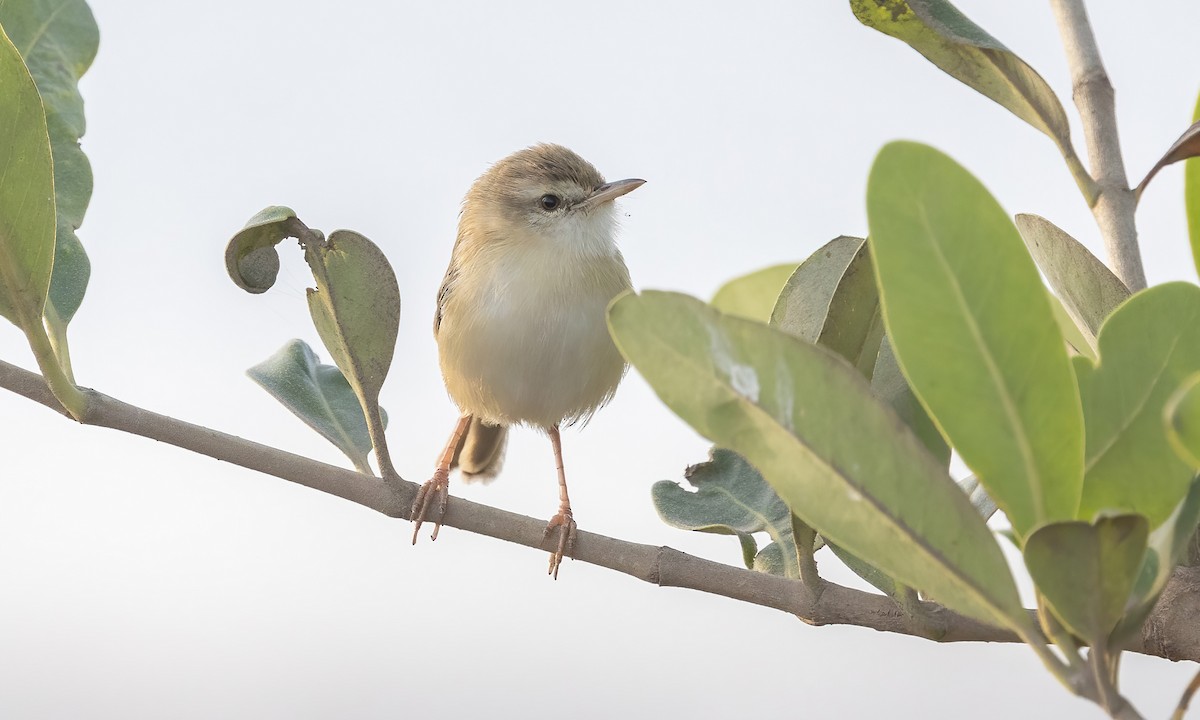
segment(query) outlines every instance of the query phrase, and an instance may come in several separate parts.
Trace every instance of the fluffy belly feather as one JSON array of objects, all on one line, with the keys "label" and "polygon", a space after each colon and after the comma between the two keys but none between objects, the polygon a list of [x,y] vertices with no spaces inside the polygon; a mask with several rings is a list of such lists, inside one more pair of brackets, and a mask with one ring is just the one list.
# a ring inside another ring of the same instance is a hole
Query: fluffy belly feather
[{"label": "fluffy belly feather", "polygon": [[605,312],[610,299],[629,287],[628,275],[619,256],[571,268],[534,268],[535,278],[507,275],[501,266],[476,286],[456,285],[447,301],[438,335],[440,360],[448,391],[463,412],[495,424],[525,424],[543,428],[586,418],[610,399],[627,367],[607,332]]}]

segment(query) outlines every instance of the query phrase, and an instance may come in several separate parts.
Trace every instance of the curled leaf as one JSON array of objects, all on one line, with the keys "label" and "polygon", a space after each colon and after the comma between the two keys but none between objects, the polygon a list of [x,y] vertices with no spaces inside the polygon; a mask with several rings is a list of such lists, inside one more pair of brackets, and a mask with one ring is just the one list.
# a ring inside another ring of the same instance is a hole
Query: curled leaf
[{"label": "curled leaf", "polygon": [[280,260],[275,246],[284,239],[291,237],[304,237],[311,233],[320,241],[320,233],[312,231],[299,222],[294,211],[284,206],[269,206],[252,217],[246,224],[228,243],[225,252],[225,260],[227,271],[234,283],[249,293],[261,293],[273,286],[280,268]]}]

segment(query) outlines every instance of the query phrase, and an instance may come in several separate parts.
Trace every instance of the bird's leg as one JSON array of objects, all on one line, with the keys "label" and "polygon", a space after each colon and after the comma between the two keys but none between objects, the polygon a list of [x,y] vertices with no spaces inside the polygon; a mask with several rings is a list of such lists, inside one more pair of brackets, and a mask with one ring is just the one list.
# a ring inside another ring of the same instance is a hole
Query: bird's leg
[{"label": "bird's leg", "polygon": [[[469,427],[471,419],[471,415],[463,415],[459,419],[447,444],[440,457],[433,477],[422,485],[417,494],[411,510],[411,519],[415,524],[412,541],[415,546],[421,525],[428,519],[436,523],[430,540],[436,540],[448,503],[449,495],[448,491],[449,471],[456,451]],[[435,517],[430,517],[430,509],[436,503]]]},{"label": "bird's leg", "polygon": [[560,493],[560,504],[558,513],[549,521],[543,536],[543,542],[557,528],[558,538],[556,549],[551,555],[549,563],[549,573],[556,579],[564,555],[570,556],[573,552],[577,531],[577,526],[572,514],[566,482],[559,429],[557,425],[550,427],[548,433],[553,447],[556,463]]}]

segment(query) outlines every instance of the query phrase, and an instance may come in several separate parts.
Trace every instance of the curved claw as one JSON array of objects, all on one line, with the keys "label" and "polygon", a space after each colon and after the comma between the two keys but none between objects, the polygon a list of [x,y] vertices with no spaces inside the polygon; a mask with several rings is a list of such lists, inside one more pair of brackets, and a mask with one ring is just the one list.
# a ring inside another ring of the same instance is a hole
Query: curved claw
[{"label": "curved claw", "polygon": [[[414,523],[412,543],[416,544],[419,532],[424,522],[431,521],[436,523],[430,539],[436,541],[448,504],[449,495],[448,488],[449,475],[448,471],[438,469],[430,480],[424,483],[419,490],[414,501],[411,512],[411,517]],[[436,498],[436,508],[431,516],[430,510],[435,504]]]},{"label": "curved claw", "polygon": [[548,573],[556,580],[561,563],[564,556],[569,556],[573,554],[577,533],[577,525],[569,509],[559,511],[548,523],[543,535],[543,542],[550,537],[551,533],[557,530],[558,534],[558,540],[555,551],[550,554]]}]

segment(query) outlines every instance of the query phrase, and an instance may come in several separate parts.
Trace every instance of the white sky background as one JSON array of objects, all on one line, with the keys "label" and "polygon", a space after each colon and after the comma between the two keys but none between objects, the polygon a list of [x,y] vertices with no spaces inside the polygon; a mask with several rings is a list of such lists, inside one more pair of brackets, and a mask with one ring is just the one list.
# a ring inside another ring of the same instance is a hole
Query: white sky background
[{"label": "white sky background", "polygon": [[[91,0],[102,35],[100,55],[84,83],[89,126],[83,145],[95,168],[95,195],[81,234],[95,267],[87,298],[71,329],[79,382],[151,409],[338,464],[346,460],[243,375],[294,336],[320,348],[302,296],[311,279],[292,244],[285,247],[280,284],[263,296],[245,295],[228,280],[221,258],[226,240],[266,204],[289,204],[312,227],[361,231],[385,249],[398,275],[405,305],[395,363],[383,396],[397,469],[411,481],[427,478],[457,414],[442,387],[431,330],[434,296],[448,260],[461,196],[490,162],[537,141],[562,142],[592,161],[610,179],[641,176],[650,182],[625,199],[621,243],[637,287],[681,290],[707,298],[724,280],[769,264],[800,260],[836,234],[865,234],[864,189],[870,162],[883,143],[901,137],[933,143],[975,172],[1010,212],[1042,213],[1096,250],[1096,227],[1051,141],[894,40],[858,25],[845,2],[667,3],[168,1]],[[1067,694],[1024,647],[936,644],[854,628],[811,628],[784,614],[686,590],[660,589],[603,569],[568,560],[557,584],[545,577],[545,553],[451,530],[410,548],[411,526],[333,497],[137,437],[74,425],[40,406],[0,392],[0,716],[117,718],[690,717],[1100,717],[1098,709]],[[632,372],[614,401],[583,431],[564,434],[575,515],[583,529],[740,563],[734,539],[686,533],[660,523],[649,500],[649,486],[704,458],[707,447]],[[1140,3],[1092,2],[1092,15],[1117,98],[1122,142],[1133,183],[1188,124],[1198,86],[1200,5],[1158,0]],[[962,0],[960,8],[1043,73],[1074,115],[1065,61],[1047,3]],[[544,519],[558,502],[549,442],[530,431],[517,431],[501,479],[488,487],[452,485],[458,495]],[[1142,202],[1139,224],[1150,282],[1192,279],[1177,165],[1162,172]],[[1123,664],[1125,690],[1150,717],[1167,715],[1193,668],[1129,655]],[[0,326],[0,357],[34,367],[17,330]],[[821,569],[850,583],[827,557]]]}]

